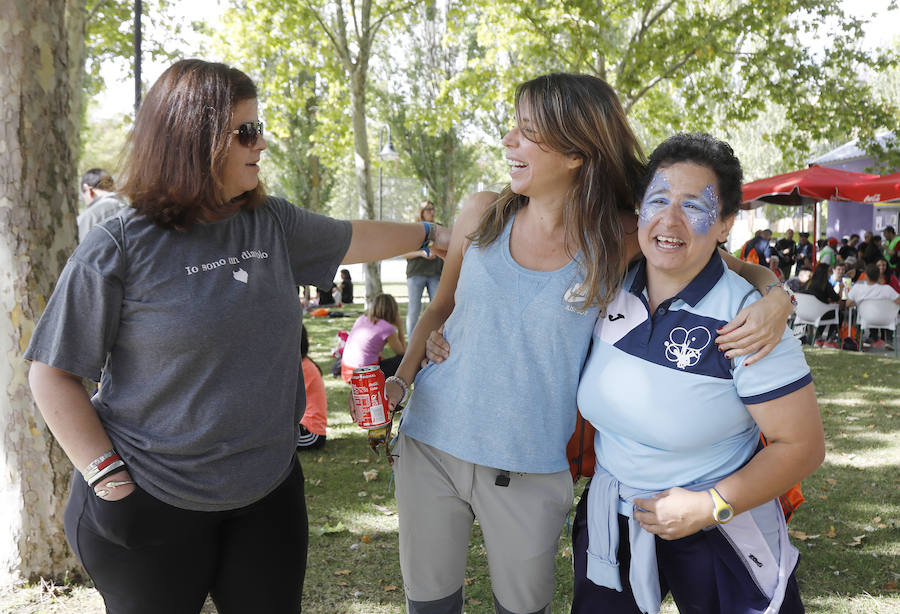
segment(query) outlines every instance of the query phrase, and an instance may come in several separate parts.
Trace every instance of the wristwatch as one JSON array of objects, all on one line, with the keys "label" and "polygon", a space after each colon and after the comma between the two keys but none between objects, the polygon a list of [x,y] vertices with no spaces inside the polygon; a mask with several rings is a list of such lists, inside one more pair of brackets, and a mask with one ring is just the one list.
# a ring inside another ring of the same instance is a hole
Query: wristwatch
[{"label": "wristwatch", "polygon": [[714,504],[713,516],[716,522],[720,524],[724,524],[730,521],[734,516],[734,509],[718,492],[715,487],[708,490]]}]

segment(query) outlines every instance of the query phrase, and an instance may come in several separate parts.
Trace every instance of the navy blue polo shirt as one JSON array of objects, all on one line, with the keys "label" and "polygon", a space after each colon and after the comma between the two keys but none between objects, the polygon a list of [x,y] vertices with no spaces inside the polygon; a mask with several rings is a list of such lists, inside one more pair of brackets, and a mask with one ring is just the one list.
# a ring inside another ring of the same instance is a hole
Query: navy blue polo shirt
[{"label": "navy blue polo shirt", "polygon": [[597,463],[629,487],[656,490],[719,479],[736,471],[752,456],[759,442],[759,429],[745,406],[783,397],[813,381],[798,340],[787,330],[773,352],[750,367],[743,366],[743,357],[728,361],[715,345],[716,330],[731,320],[740,309],[761,297],[749,283],[726,268],[716,252],[704,268],[679,294],[663,302],[651,315],[646,292],[646,262],[633,265],[620,292],[598,320],[593,333],[593,346],[579,384],[578,404],[582,413],[597,429],[595,444]]}]

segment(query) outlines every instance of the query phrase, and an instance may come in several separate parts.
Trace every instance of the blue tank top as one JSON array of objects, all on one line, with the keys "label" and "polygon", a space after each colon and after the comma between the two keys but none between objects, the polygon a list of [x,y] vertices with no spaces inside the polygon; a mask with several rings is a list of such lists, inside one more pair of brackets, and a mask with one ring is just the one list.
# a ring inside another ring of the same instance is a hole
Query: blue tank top
[{"label": "blue tank top", "polygon": [[598,311],[595,307],[582,312],[575,292],[583,278],[575,259],[552,273],[526,269],[513,260],[509,247],[511,218],[499,238],[483,249],[470,244],[465,254],[455,295],[455,309],[447,320],[444,334],[450,345],[450,357],[441,364],[429,363],[415,378],[414,391],[399,429],[408,436],[468,462],[515,472],[552,473],[568,469],[565,447],[574,429],[578,383]]}]

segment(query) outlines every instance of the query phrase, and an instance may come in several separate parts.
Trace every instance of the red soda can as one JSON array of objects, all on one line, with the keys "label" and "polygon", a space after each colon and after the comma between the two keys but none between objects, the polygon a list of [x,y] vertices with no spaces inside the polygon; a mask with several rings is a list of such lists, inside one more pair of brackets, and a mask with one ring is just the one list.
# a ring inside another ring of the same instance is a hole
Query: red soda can
[{"label": "red soda can", "polygon": [[353,370],[351,378],[351,398],[357,417],[359,427],[369,430],[382,427],[389,423],[388,404],[385,391],[385,375],[378,366],[365,366]]}]

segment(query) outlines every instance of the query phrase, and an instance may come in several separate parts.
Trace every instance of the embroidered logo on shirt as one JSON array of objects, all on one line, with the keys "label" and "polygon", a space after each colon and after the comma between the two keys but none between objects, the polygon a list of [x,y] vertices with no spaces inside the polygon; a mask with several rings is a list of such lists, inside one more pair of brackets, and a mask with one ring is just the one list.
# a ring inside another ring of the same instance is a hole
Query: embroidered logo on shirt
[{"label": "embroidered logo on shirt", "polygon": [[580,284],[576,287],[567,289],[564,295],[564,300],[565,308],[570,311],[582,314],[584,313],[583,306],[586,301],[585,289]]},{"label": "embroidered logo on shirt", "polygon": [[234,279],[243,283],[246,284],[248,283],[248,273],[244,269],[240,268],[236,271],[233,271],[233,275]]},{"label": "embroidered logo on shirt", "polygon": [[677,327],[671,330],[668,341],[664,342],[666,349],[665,356],[670,362],[674,362],[679,369],[695,366],[699,361],[703,350],[708,346],[711,340],[711,334],[707,328],[700,326],[688,330],[683,327]]}]

